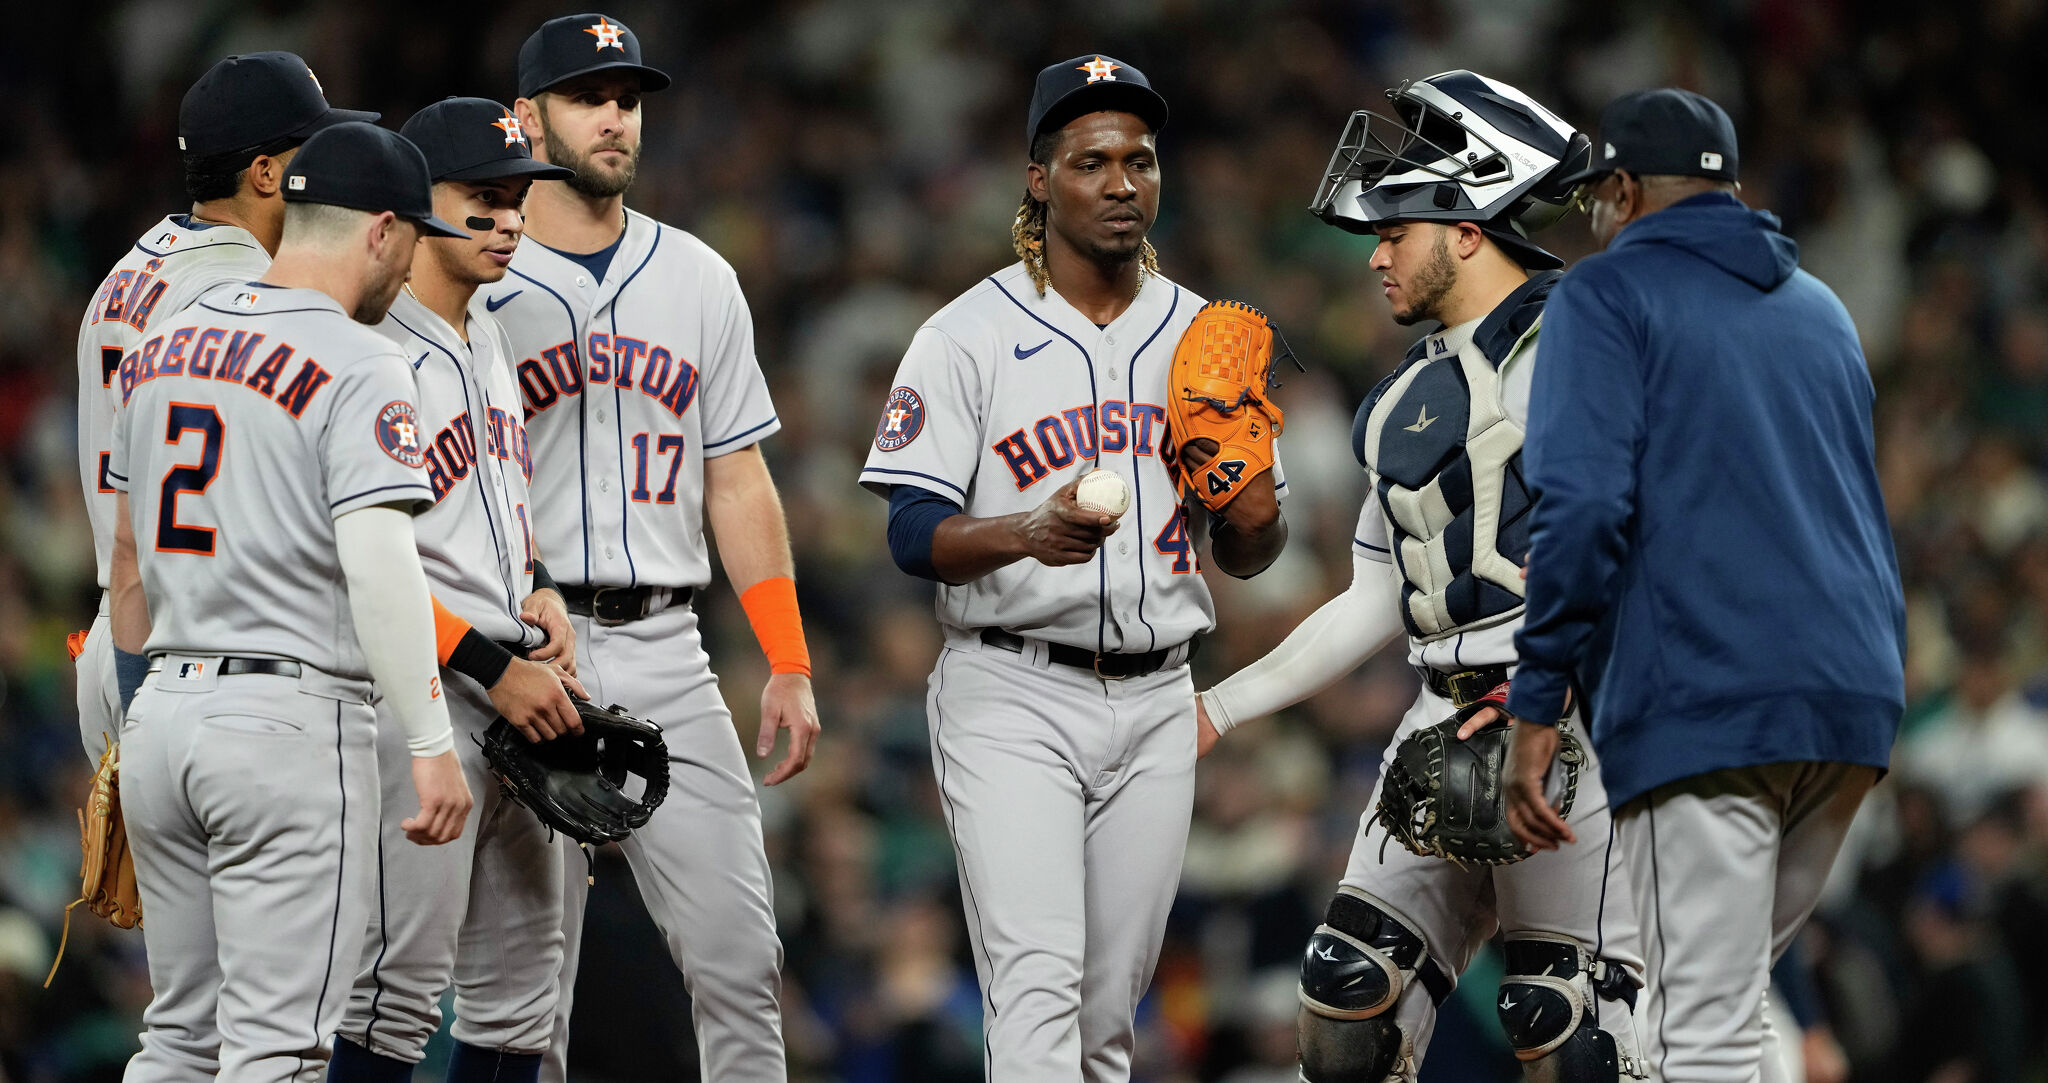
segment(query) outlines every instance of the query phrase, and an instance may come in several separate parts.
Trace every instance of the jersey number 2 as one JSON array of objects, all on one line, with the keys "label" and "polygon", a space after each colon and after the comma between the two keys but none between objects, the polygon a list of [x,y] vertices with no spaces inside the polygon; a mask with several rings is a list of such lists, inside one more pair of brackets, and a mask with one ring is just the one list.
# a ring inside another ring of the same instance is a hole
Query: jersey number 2
[{"label": "jersey number 2", "polygon": [[160,494],[156,550],[210,556],[215,554],[215,529],[187,526],[177,522],[177,500],[184,493],[201,494],[210,486],[219,469],[224,433],[223,421],[213,406],[173,403],[169,407],[165,443],[180,444],[188,432],[197,432],[204,436],[199,463],[173,466],[163,478]]}]

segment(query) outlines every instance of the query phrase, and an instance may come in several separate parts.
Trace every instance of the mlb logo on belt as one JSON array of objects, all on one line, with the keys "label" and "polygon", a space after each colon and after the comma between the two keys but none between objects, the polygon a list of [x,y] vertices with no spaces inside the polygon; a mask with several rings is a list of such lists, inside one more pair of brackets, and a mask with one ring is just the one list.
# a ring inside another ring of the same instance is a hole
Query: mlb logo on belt
[{"label": "mlb logo on belt", "polygon": [[203,677],[206,669],[206,662],[185,662],[179,664],[175,675],[177,679],[186,680],[195,680]]}]

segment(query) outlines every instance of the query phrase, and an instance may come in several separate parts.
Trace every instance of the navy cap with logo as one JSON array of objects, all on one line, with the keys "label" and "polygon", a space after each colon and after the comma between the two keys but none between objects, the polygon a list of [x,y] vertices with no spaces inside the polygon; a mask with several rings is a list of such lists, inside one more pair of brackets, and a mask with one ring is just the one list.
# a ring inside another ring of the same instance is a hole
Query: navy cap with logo
[{"label": "navy cap with logo", "polygon": [[1613,101],[1601,113],[1598,137],[1589,165],[1558,182],[1562,185],[1574,185],[1598,179],[1612,172],[1624,170],[1635,175],[1693,176],[1731,182],[1737,180],[1738,160],[1737,138],[1731,118],[1713,100],[1693,92],[1670,87],[1631,93]]},{"label": "navy cap with logo", "polygon": [[1036,79],[1027,122],[1027,148],[1043,132],[1061,128],[1083,114],[1106,110],[1129,112],[1144,120],[1155,133],[1165,126],[1168,116],[1167,103],[1137,68],[1101,54],[1088,54],[1043,68]]},{"label": "navy cap with logo", "polygon": [[288,165],[282,198],[288,202],[318,203],[375,213],[387,211],[415,222],[426,235],[465,238],[469,235],[433,215],[431,180],[423,153],[402,135],[368,123],[347,122],[324,129],[308,139]]},{"label": "navy cap with logo", "polygon": [[317,79],[302,59],[291,52],[271,51],[229,56],[216,63],[190,87],[181,102],[178,125],[179,149],[188,160],[203,159],[287,141],[302,141],[319,130],[341,122],[378,120],[379,113],[331,108]]},{"label": "navy cap with logo", "polygon": [[644,63],[637,36],[622,24],[602,14],[592,13],[561,17],[547,21],[526,40],[519,51],[517,65],[517,89],[520,97],[529,98],[569,79],[586,74],[617,69],[633,71],[640,76],[640,88],[643,92],[663,90],[671,84],[669,75]]},{"label": "navy cap with logo", "polygon": [[422,108],[403,124],[399,133],[414,144],[424,156],[432,181],[476,181],[528,176],[538,179],[567,179],[574,171],[533,159],[525,133],[513,112],[496,101],[472,97],[451,97]]}]

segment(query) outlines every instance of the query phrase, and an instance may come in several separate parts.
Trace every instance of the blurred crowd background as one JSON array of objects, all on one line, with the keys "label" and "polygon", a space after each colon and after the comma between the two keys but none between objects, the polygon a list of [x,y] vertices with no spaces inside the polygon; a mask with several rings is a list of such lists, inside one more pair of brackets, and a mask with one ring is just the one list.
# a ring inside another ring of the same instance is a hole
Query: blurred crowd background
[{"label": "blurred crowd background", "polygon": [[[699,234],[738,267],[785,429],[766,446],[789,507],[826,736],[809,773],[762,795],[787,958],[786,1029],[795,1079],[859,1081],[979,1079],[979,1006],[927,752],[923,687],[938,644],[927,587],[894,569],[883,544],[884,504],[854,485],[894,363],[920,320],[1010,256],[1031,73],[1049,61],[1100,50],[1140,66],[1171,101],[1158,246],[1165,272],[1204,295],[1244,297],[1272,312],[1312,371],[1287,383],[1290,550],[1252,582],[1214,581],[1222,622],[1196,664],[1203,685],[1253,659],[1349,579],[1348,537],[1364,487],[1345,440],[1351,411],[1412,337],[1388,319],[1364,241],[1320,226],[1303,211],[1345,118],[1400,80],[1464,66],[1512,81],[1584,127],[1621,91],[1681,84],[1716,97],[1739,122],[1745,200],[1775,210],[1856,318],[1879,390],[1878,450],[1910,608],[1909,713],[1890,776],[1869,804],[1801,950],[1812,967],[1813,1046],[1839,1048],[1856,1083],[1998,1083],[2042,1079],[2048,1024],[2048,657],[2048,191],[2048,136],[2032,66],[2048,53],[2044,1],[1648,0],[715,0],[633,3],[612,6],[677,85],[646,100],[645,157],[632,205]],[[10,8],[0,68],[15,135],[0,143],[0,947],[0,1075],[32,1083],[118,1079],[148,996],[139,937],[81,919],[53,989],[39,989],[77,880],[74,812],[85,782],[63,638],[94,612],[92,553],[75,463],[73,342],[81,310],[106,267],[159,215],[184,209],[174,139],[178,98],[212,59],[275,47],[307,56],[334,104],[381,110],[394,127],[420,105],[453,93],[510,99],[518,43],[561,4],[135,0]],[[1339,876],[1385,744],[1416,682],[1395,650],[1299,708],[1234,731],[1204,764],[1179,904],[1141,1027],[1142,1080],[1290,1080],[1297,956]],[[686,991],[654,939],[622,859],[600,857],[571,1062],[590,1083],[693,1077]],[[1480,960],[1439,1026],[1425,1080],[1519,1079],[1491,1018],[1496,963]],[[752,734],[765,667],[734,599],[716,587],[701,600],[736,723]],[[1590,246],[1577,217],[1542,238],[1569,257]]]}]

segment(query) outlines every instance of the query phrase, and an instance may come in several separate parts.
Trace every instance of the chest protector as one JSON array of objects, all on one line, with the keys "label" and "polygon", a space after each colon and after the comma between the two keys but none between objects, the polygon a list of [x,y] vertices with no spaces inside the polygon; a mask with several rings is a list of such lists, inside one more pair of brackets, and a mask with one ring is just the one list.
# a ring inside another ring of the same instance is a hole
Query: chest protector
[{"label": "chest protector", "polygon": [[1521,467],[1524,430],[1507,416],[1502,404],[1500,370],[1536,342],[1540,317],[1496,365],[1470,340],[1455,352],[1428,353],[1400,369],[1370,405],[1360,446],[1387,523],[1393,559],[1403,578],[1403,617],[1411,637],[1426,642],[1510,620],[1522,612],[1525,588],[1519,572],[1528,555],[1530,498]]}]

